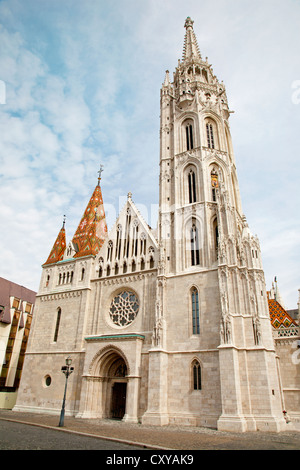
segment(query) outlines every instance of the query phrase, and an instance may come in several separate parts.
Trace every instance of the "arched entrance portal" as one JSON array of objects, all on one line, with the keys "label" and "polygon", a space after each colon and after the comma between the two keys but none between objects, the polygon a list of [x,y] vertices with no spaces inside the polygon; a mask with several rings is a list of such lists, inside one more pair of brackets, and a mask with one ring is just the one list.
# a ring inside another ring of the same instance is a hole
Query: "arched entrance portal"
[{"label": "arched entrance portal", "polygon": [[128,389],[128,380],[129,368],[127,360],[120,349],[110,345],[99,351],[94,357],[89,368],[89,373],[86,377],[86,387],[82,395],[85,399],[82,402],[84,409],[80,416],[88,417],[123,419],[126,413],[126,400]]}]

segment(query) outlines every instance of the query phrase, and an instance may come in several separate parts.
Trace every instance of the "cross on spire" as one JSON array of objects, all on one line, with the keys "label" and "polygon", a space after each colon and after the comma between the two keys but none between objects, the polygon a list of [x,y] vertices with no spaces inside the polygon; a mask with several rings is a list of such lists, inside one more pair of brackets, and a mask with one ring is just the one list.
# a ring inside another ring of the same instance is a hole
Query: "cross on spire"
[{"label": "cross on spire", "polygon": [[98,177],[98,185],[100,185],[101,175],[103,171],[103,167],[104,169],[103,165],[100,165],[100,168],[98,172],[99,176]]}]

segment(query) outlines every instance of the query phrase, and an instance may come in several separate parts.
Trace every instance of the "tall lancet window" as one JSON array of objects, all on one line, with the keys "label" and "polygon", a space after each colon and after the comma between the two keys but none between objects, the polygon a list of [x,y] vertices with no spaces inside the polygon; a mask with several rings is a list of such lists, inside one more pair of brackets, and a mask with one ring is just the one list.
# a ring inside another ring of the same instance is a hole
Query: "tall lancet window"
[{"label": "tall lancet window", "polygon": [[196,222],[193,218],[192,226],[190,232],[190,240],[191,248],[190,246],[191,252],[191,264],[192,266],[199,265],[200,263],[200,259],[199,238],[199,233],[198,229],[196,225]]},{"label": "tall lancet window", "polygon": [[194,148],[193,135],[193,128],[192,124],[188,124],[186,127],[186,138],[187,150],[190,150]]},{"label": "tall lancet window", "polygon": [[200,390],[202,389],[201,378],[201,368],[200,363],[196,360],[192,362],[193,381],[193,389],[196,390]]},{"label": "tall lancet window", "polygon": [[196,202],[197,199],[196,194],[196,178],[195,171],[191,169],[188,174],[188,180],[189,198],[189,203],[193,203]]},{"label": "tall lancet window", "polygon": [[213,127],[211,123],[207,123],[206,125],[207,139],[207,143],[208,147],[214,149],[215,147],[214,136],[213,131]]},{"label": "tall lancet window", "polygon": [[193,334],[200,334],[200,324],[199,305],[199,294],[197,288],[193,287],[191,291],[192,311],[192,318]]}]

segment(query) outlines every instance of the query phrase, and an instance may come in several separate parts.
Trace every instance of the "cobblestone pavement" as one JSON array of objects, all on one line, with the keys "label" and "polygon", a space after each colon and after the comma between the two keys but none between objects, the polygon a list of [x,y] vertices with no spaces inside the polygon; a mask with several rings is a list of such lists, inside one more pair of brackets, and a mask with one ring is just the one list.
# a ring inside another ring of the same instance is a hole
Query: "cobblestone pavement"
[{"label": "cobblestone pavement", "polygon": [[10,410],[0,410],[0,420],[10,420],[53,428],[61,432],[80,433],[80,434],[96,436],[110,440],[137,445],[147,449],[176,450],[300,450],[300,432],[289,431],[278,433],[253,432],[249,433],[239,433],[223,432],[206,428],[169,426],[159,427],[125,423],[121,421],[93,419],[80,419],[66,416],[63,428],[58,428],[59,416],[55,416],[36,413],[15,412]]}]

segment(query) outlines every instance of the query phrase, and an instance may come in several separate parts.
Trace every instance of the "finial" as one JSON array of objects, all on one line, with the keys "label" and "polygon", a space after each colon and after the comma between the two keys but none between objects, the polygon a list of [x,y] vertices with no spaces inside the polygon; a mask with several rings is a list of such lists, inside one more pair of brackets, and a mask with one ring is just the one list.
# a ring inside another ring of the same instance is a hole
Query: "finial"
[{"label": "finial", "polygon": [[129,191],[127,196],[128,200],[132,201],[131,200],[132,198],[132,193],[130,192]]},{"label": "finial", "polygon": [[186,18],[188,19],[186,19],[184,27],[187,29],[188,27],[192,27],[193,29],[193,25],[194,21],[190,19],[192,18],[188,17]]},{"label": "finial", "polygon": [[65,214],[63,217],[63,224],[62,228],[64,229],[65,228],[66,216]]},{"label": "finial", "polygon": [[101,175],[103,171],[103,165],[100,165],[100,168],[98,172],[99,175],[98,180],[98,187],[100,185]]}]

